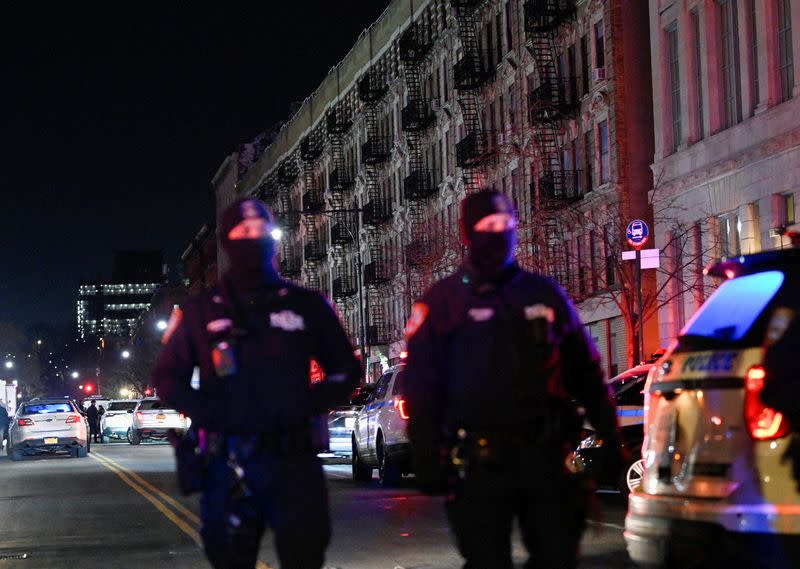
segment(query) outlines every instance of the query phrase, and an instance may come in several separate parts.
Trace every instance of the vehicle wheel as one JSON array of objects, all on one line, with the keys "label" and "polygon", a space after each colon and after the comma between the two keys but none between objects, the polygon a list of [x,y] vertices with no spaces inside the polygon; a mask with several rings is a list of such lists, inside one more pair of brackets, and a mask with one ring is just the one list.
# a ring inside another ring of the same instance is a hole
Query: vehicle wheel
[{"label": "vehicle wheel", "polygon": [[635,491],[641,484],[644,471],[644,459],[634,456],[623,473],[619,485],[621,493],[626,496],[631,492]]},{"label": "vehicle wheel", "polygon": [[373,468],[366,466],[362,460],[356,446],[355,441],[353,441],[353,448],[351,461],[352,467],[352,476],[354,481],[359,484],[367,484],[372,480]]},{"label": "vehicle wheel", "polygon": [[141,443],[141,439],[140,435],[138,431],[134,429],[130,429],[129,432],[128,439],[131,445],[138,445]]},{"label": "vehicle wheel", "polygon": [[10,455],[12,461],[22,461],[24,456],[21,450],[13,450]]},{"label": "vehicle wheel", "polygon": [[379,480],[382,487],[392,487],[398,485],[402,476],[401,472],[392,462],[385,449],[382,435],[379,435],[376,447],[379,467]]}]

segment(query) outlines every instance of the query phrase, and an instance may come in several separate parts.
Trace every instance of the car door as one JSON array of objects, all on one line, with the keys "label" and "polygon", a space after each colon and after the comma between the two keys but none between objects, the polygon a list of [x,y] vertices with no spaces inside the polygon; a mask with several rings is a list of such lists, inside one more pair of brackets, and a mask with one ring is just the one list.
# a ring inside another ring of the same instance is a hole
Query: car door
[{"label": "car door", "polygon": [[375,442],[379,418],[382,409],[388,396],[389,385],[392,378],[392,373],[387,371],[378,381],[373,399],[369,404],[365,406],[366,414],[366,431],[365,436],[367,455],[373,459],[376,455],[376,449]]}]

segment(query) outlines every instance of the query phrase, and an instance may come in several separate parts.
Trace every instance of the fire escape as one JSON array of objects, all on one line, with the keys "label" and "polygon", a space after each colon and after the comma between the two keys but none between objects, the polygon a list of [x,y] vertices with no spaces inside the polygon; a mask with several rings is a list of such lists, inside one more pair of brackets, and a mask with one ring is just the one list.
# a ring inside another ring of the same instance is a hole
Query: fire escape
[{"label": "fire escape", "polygon": [[[356,245],[358,227],[354,199],[354,177],[351,165],[345,161],[344,136],[353,126],[345,105],[341,103],[328,112],[326,119],[326,125],[331,156],[331,167],[328,178],[328,190],[330,197],[332,223],[330,233],[330,241],[334,256],[335,275],[332,285],[333,299],[340,304],[340,309],[346,309],[342,302],[358,293],[358,284],[356,272],[350,258]],[[351,336],[355,336],[351,330]]]},{"label": "fire escape", "polygon": [[482,166],[489,157],[491,148],[487,136],[482,127],[480,120],[480,89],[494,76],[494,70],[489,68],[484,52],[480,45],[476,15],[477,10],[485,0],[451,0],[451,5],[456,11],[459,37],[461,41],[463,54],[460,60],[454,66],[454,86],[457,91],[457,98],[462,111],[465,135],[456,145],[456,163],[462,170],[466,193],[479,191],[483,175]]},{"label": "fire escape", "polygon": [[568,206],[581,198],[580,178],[581,170],[566,169],[559,141],[563,121],[573,116],[579,108],[576,78],[562,77],[557,62],[555,38],[559,27],[575,16],[576,9],[574,0],[526,0],[524,7],[524,21],[538,73],[538,86],[529,93],[528,101],[530,121],[539,159],[538,174],[531,184],[531,198],[539,232],[536,241],[545,249],[549,266],[545,269],[564,286],[569,286],[569,261],[564,244],[563,228],[557,217],[557,211]]},{"label": "fire escape", "polygon": [[297,280],[301,277],[302,260],[297,249],[297,243],[300,238],[298,231],[300,223],[300,212],[294,205],[291,195],[291,189],[299,176],[299,172],[296,162],[290,158],[281,163],[267,178],[267,192],[262,198],[273,208],[278,226],[283,230],[285,235],[281,243],[280,273],[288,279]]},{"label": "fire escape", "polygon": [[426,284],[427,268],[423,260],[431,256],[436,245],[431,242],[431,232],[426,226],[426,214],[429,198],[437,192],[439,180],[437,173],[427,168],[423,151],[427,131],[436,121],[423,85],[423,66],[432,48],[432,41],[427,29],[419,22],[413,22],[399,39],[399,52],[406,84],[406,104],[401,113],[401,125],[406,137],[409,155],[409,174],[405,178],[403,184],[403,194],[407,204],[407,215],[411,239],[405,249],[407,267],[410,273],[411,298],[416,299],[422,295]]},{"label": "fire escape", "polygon": [[382,290],[394,275],[384,249],[383,240],[385,233],[385,225],[392,217],[391,205],[388,197],[381,192],[380,179],[382,165],[390,159],[393,140],[381,132],[379,125],[381,102],[388,91],[387,78],[375,67],[368,70],[358,83],[358,96],[364,107],[364,117],[366,129],[366,140],[361,146],[361,158],[366,184],[366,199],[362,208],[362,221],[365,229],[369,251],[369,262],[364,266],[363,283],[367,290],[368,308],[368,326],[366,326],[366,343],[371,346],[385,344],[389,341],[383,302],[385,296]]},{"label": "fire escape", "polygon": [[303,250],[305,264],[304,268],[305,280],[307,287],[313,290],[321,290],[321,270],[322,262],[327,255],[325,240],[322,235],[323,230],[318,225],[318,215],[325,209],[324,193],[315,176],[315,165],[322,153],[323,147],[322,137],[318,131],[312,131],[300,143],[300,156],[303,166],[304,187],[302,197],[302,220],[304,229],[305,239]]}]

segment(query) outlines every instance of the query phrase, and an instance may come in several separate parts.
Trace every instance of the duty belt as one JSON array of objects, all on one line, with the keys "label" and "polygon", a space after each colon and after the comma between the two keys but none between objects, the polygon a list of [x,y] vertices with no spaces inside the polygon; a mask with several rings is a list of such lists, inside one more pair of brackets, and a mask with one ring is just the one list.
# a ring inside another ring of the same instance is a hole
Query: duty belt
[{"label": "duty belt", "polygon": [[233,450],[240,459],[245,460],[261,452],[278,455],[295,455],[315,452],[310,429],[297,427],[249,434],[237,433],[225,433],[213,432],[207,433],[206,446],[208,455],[212,457],[228,456]]}]

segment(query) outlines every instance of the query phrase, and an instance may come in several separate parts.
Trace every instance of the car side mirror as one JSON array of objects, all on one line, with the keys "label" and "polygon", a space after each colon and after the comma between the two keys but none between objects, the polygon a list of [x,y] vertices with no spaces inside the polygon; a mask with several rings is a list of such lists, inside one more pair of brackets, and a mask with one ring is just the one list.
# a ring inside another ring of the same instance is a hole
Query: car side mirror
[{"label": "car side mirror", "polygon": [[131,409],[127,410],[128,415],[129,414],[133,414],[133,410],[129,410]]}]

